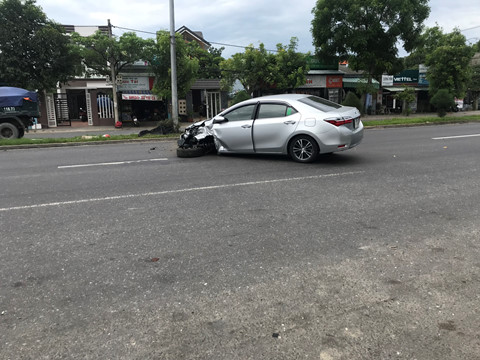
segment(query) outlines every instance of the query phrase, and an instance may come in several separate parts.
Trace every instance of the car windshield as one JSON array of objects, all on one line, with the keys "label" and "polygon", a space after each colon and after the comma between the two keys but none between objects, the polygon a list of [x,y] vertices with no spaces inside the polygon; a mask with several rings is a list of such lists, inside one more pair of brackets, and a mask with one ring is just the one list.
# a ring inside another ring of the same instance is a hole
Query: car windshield
[{"label": "car windshield", "polygon": [[315,96],[309,96],[298,100],[301,102],[317,109],[324,112],[328,112],[342,107],[341,105],[325,99]]}]

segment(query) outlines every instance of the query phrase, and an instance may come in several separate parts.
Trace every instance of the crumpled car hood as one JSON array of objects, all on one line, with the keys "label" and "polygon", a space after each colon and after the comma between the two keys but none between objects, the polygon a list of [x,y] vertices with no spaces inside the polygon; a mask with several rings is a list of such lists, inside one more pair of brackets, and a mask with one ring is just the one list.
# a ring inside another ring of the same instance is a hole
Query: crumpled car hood
[{"label": "crumpled car hood", "polygon": [[194,123],[186,128],[184,132],[180,137],[177,144],[181,147],[190,147],[202,145],[206,142],[213,144],[213,132],[212,127],[213,123],[213,119],[208,120],[204,120]]},{"label": "crumpled car hood", "polygon": [[189,126],[185,129],[185,132],[188,132],[198,139],[203,138],[209,135],[213,135],[212,131],[211,130],[211,125],[214,123],[210,120],[204,120],[195,123]]}]

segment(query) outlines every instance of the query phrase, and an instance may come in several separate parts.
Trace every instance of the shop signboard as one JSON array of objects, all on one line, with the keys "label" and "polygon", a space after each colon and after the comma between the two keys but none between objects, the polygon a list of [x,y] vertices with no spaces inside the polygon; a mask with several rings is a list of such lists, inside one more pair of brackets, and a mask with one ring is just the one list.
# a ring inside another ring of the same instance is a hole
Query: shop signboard
[{"label": "shop signboard", "polygon": [[394,76],[392,75],[382,75],[382,86],[393,86],[394,78]]},{"label": "shop signboard", "polygon": [[339,66],[338,61],[334,59],[333,59],[329,61],[323,61],[318,58],[318,57],[310,55],[306,57],[307,65],[308,65],[310,70],[338,70]]},{"label": "shop signboard", "polygon": [[418,84],[419,78],[419,74],[418,70],[405,70],[400,73],[401,74],[394,75],[394,77],[393,81],[395,86],[405,84],[411,85],[415,85]]},{"label": "shop signboard", "polygon": [[326,76],[324,75],[307,75],[306,78],[306,82],[304,86],[301,87],[303,88],[326,88]]},{"label": "shop signboard", "polygon": [[428,70],[426,66],[422,64],[419,65],[419,70],[418,85],[428,86],[429,84],[429,83],[426,77],[427,71]]},{"label": "shop signboard", "polygon": [[150,90],[150,86],[149,77],[147,76],[142,77],[140,76],[122,76],[122,81],[120,85],[118,85],[117,89],[122,92],[134,90]]},{"label": "shop signboard", "polygon": [[329,88],[341,88],[343,84],[343,76],[341,75],[327,75],[326,78],[326,87]]},{"label": "shop signboard", "polygon": [[419,85],[428,86],[429,84],[429,82],[426,77],[426,73],[419,73],[418,84]]},{"label": "shop signboard", "polygon": [[127,94],[122,94],[122,100],[133,100],[152,101],[157,101],[161,99],[157,96],[152,94],[137,94],[125,93]]}]

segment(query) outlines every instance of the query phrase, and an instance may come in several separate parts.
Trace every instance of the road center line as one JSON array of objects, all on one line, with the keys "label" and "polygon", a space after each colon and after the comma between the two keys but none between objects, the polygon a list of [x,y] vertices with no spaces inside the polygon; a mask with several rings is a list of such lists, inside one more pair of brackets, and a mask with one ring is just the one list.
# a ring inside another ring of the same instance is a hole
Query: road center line
[{"label": "road center line", "polygon": [[58,166],[58,169],[76,168],[85,167],[103,166],[118,165],[136,163],[147,162],[160,161],[164,161],[169,160],[166,158],[160,158],[156,159],[149,159],[139,160],[125,161],[115,162],[95,163],[86,164],[70,165]]},{"label": "road center line", "polygon": [[432,140],[440,140],[451,139],[462,138],[475,137],[479,137],[480,135],[480,134],[471,134],[469,135],[464,135],[454,136],[440,137],[432,138]]},{"label": "road center line", "polygon": [[103,201],[127,199],[131,198],[146,197],[165,195],[179,193],[183,193],[195,191],[210,190],[239,187],[245,186],[260,185],[283,182],[299,181],[313,179],[355,175],[364,173],[364,171],[354,171],[352,172],[336,173],[301,177],[267,180],[239,183],[199,187],[187,188],[175,190],[169,190],[136,194],[130,194],[97,198],[75,200],[69,201],[46,203],[4,208],[0,208],[0,212],[29,209],[70,205],[94,202]]}]

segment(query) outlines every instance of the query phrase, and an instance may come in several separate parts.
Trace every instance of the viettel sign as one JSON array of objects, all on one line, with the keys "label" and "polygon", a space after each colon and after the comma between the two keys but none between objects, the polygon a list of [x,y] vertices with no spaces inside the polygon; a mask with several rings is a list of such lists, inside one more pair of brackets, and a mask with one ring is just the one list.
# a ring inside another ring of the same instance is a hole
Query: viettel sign
[{"label": "viettel sign", "polygon": [[394,75],[394,77],[393,81],[394,85],[409,84],[418,84],[419,80],[419,74],[418,70],[405,70],[400,73],[401,74]]}]

